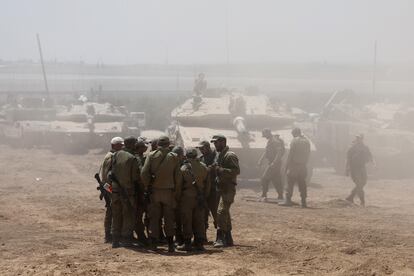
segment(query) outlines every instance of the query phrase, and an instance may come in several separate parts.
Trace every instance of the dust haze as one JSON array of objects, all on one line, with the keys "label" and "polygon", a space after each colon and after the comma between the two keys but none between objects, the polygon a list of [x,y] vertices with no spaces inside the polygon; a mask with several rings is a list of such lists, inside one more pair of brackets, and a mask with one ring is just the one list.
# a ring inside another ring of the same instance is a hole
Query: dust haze
[{"label": "dust haze", "polygon": [[[199,0],[108,1],[54,0],[1,0],[0,16],[0,148],[2,153],[0,176],[0,269],[4,275],[281,275],[414,275],[414,185],[414,38],[412,34],[414,2],[407,0],[388,1],[324,0],[303,1]],[[143,247],[112,249],[104,240],[105,203],[100,201],[94,174],[98,172],[113,137],[135,136],[149,142],[167,134],[173,146],[197,147],[201,141],[210,139],[217,134],[226,135],[228,147],[238,155],[241,171],[238,177],[236,198],[231,210],[235,246],[218,249],[212,246],[217,234],[211,217],[205,253],[187,252],[166,253],[164,246],[156,252]],[[275,179],[266,195],[263,182],[269,166],[262,161],[268,141],[262,131],[267,128],[275,138],[283,140],[285,150],[279,169],[283,195],[287,197],[289,152],[294,128],[299,128],[310,143],[310,157],[307,163],[307,208],[300,208],[301,197],[298,188],[294,189],[292,207],[283,207]],[[360,141],[367,146],[373,158],[366,158],[366,183],[353,171],[350,148]]]}]

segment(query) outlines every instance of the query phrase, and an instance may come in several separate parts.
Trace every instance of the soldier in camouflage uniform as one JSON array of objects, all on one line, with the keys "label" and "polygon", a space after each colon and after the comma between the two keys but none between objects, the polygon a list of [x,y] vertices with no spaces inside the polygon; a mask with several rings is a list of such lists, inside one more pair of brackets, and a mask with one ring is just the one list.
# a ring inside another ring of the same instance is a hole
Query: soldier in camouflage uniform
[{"label": "soldier in camouflage uniform", "polygon": [[286,201],[279,205],[284,206],[292,206],[292,202],[291,200],[293,193],[294,186],[297,182],[301,198],[301,206],[306,209],[307,205],[306,201],[307,195],[307,187],[306,183],[307,171],[307,164],[309,160],[311,146],[309,140],[304,136],[299,128],[294,128],[292,131],[292,136],[294,137],[291,143],[287,162],[286,167],[288,183],[286,194]]},{"label": "soldier in camouflage uniform", "polygon": [[208,219],[210,213],[212,215],[214,227],[217,228],[217,216],[218,200],[216,182],[215,183],[216,176],[216,172],[213,166],[216,161],[217,156],[217,152],[211,148],[209,141],[200,141],[198,148],[202,154],[200,161],[204,163],[207,167],[209,171],[210,186],[210,190],[207,197],[206,196],[207,205],[205,217],[205,226],[208,230]]},{"label": "soldier in camouflage uniform", "polygon": [[131,136],[124,139],[125,148],[113,154],[111,170],[109,178],[112,180],[112,209],[113,217],[112,230],[113,240],[112,247],[116,248],[122,245],[128,246],[132,244],[133,240],[133,231],[136,225],[136,216],[137,202],[136,193],[140,184],[140,174],[139,163],[135,156],[135,146],[137,139]]},{"label": "soldier in camouflage uniform", "polygon": [[[149,222],[148,219],[147,208],[146,203],[144,197],[144,192],[143,187],[144,186],[140,185],[137,194],[137,223],[135,229],[136,235],[137,233],[138,240],[141,244],[146,245],[149,243],[145,234],[145,228],[148,227]],[[148,148],[147,142],[142,138],[138,138],[137,142],[135,146],[135,155],[139,163],[139,167],[141,171],[145,161],[146,157],[144,154]]]},{"label": "soldier in camouflage uniform", "polygon": [[[181,218],[179,202],[177,202],[178,206],[175,210],[175,226],[176,224],[175,231],[175,241],[176,245],[182,245],[184,241],[182,229],[182,225]],[[183,163],[185,159],[184,150],[181,146],[175,146],[172,150],[172,152],[176,154],[179,159],[180,163],[180,168]]]},{"label": "soldier in camouflage uniform", "polygon": [[358,195],[361,205],[365,207],[365,198],[363,189],[367,182],[367,178],[366,163],[370,162],[374,163],[372,155],[369,148],[365,145],[363,140],[364,136],[361,134],[356,136],[356,137],[347,153],[346,174],[351,176],[352,179],[355,184],[355,188],[353,189],[351,193],[346,199],[353,203],[355,195]]},{"label": "soldier in camouflage uniform", "polygon": [[231,216],[230,211],[231,204],[234,202],[234,198],[236,193],[237,177],[240,173],[238,158],[235,153],[230,151],[227,145],[225,136],[221,135],[214,135],[211,141],[214,145],[218,153],[215,169],[218,178],[216,178],[219,200],[217,215],[217,226],[218,226],[216,242],[214,243],[214,247],[232,246],[233,245]]},{"label": "soldier in camouflage uniform", "polygon": [[262,193],[261,197],[265,202],[267,198],[267,194],[270,182],[274,182],[273,183],[278,194],[278,199],[283,201],[283,191],[284,193],[282,178],[281,168],[282,162],[282,158],[285,152],[284,143],[278,136],[274,137],[270,129],[266,128],[262,130],[262,136],[268,140],[266,146],[265,151],[259,160],[258,165],[261,166],[264,159],[267,159],[268,165],[263,175],[261,180],[262,184]]},{"label": "soldier in camouflage uniform", "polygon": [[183,175],[182,191],[180,201],[180,212],[183,229],[184,244],[176,248],[180,250],[188,251],[192,251],[191,239],[194,234],[194,244],[197,250],[204,251],[203,242],[207,240],[206,235],[205,222],[204,218],[206,205],[205,198],[208,194],[210,187],[209,174],[206,165],[197,159],[197,150],[193,148],[187,148],[186,153],[187,160],[181,167],[181,171]]},{"label": "soldier in camouflage uniform", "polygon": [[181,187],[182,177],[180,169],[180,161],[178,157],[175,153],[170,152],[169,148],[170,142],[168,136],[161,136],[158,140],[158,146],[157,150],[153,151],[148,155],[142,170],[141,175],[144,186],[145,192],[150,195],[149,214],[150,219],[149,232],[151,240],[152,249],[156,249],[157,241],[160,235],[160,219],[164,218],[164,225],[168,243],[168,252],[175,252],[173,237],[175,234],[175,215],[174,210],[181,192]]},{"label": "soldier in camouflage uniform", "polygon": [[[114,137],[111,141],[111,150],[105,155],[104,160],[101,166],[100,175],[101,179],[103,183],[111,183],[108,179],[108,173],[110,170],[112,162],[112,154],[120,150],[124,147],[124,139],[120,137]],[[111,227],[112,225],[112,209],[110,205],[106,206],[106,210],[104,222],[105,236],[105,243],[111,243],[112,241]]]}]

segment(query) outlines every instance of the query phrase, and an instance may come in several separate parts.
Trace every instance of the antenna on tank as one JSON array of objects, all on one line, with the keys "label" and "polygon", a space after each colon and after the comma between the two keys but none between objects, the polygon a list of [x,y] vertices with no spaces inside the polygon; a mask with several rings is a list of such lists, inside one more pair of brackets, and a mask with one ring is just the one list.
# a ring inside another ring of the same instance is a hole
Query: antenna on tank
[{"label": "antenna on tank", "polygon": [[226,64],[229,65],[229,30],[228,17],[229,1],[227,0],[225,2],[225,38],[226,56]]},{"label": "antenna on tank", "polygon": [[40,56],[40,60],[41,62],[43,75],[45,86],[45,88],[47,96],[49,96],[49,89],[47,79],[45,68],[43,57],[43,55],[41,45],[39,34],[36,34],[38,47]]},{"label": "antenna on tank", "polygon": [[374,46],[374,55],[373,66],[372,83],[372,94],[375,95],[376,93],[376,79],[377,55],[377,42],[375,39]]},{"label": "antenna on tank", "polygon": [[225,0],[225,44],[226,56],[225,75],[226,73],[225,81],[227,86],[228,86],[229,78],[230,62],[230,58],[229,39],[229,0]]}]

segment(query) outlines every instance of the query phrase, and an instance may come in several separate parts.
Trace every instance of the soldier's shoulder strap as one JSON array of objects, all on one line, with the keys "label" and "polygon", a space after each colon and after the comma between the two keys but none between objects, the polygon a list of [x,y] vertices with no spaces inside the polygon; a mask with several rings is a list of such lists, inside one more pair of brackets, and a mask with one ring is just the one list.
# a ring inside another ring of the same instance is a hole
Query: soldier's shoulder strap
[{"label": "soldier's shoulder strap", "polygon": [[[156,175],[160,170],[162,166],[162,165],[164,162],[168,154],[169,156],[170,152],[169,152],[165,154],[162,158],[157,168],[154,172],[154,175]],[[157,149],[156,151],[162,152],[161,151]],[[154,151],[154,153],[153,156],[155,153]]]}]

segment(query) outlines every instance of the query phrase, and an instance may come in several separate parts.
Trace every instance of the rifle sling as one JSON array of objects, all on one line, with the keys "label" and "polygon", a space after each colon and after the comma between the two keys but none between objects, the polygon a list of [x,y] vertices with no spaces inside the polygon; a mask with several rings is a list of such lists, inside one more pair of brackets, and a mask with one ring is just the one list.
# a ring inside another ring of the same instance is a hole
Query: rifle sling
[{"label": "rifle sling", "polygon": [[[163,164],[165,159],[169,153],[168,151],[163,157],[160,163],[154,173],[152,174],[154,177],[155,178],[157,174],[160,170]],[[148,189],[151,190],[152,190],[152,187],[153,181],[150,181],[150,183]],[[157,151],[159,151],[158,149]]]},{"label": "rifle sling", "polygon": [[116,163],[116,156],[118,152],[115,152],[112,156],[111,168],[110,168],[112,176],[112,181],[118,183],[119,188],[121,197],[123,197],[125,201],[126,200],[128,208],[130,208],[132,211],[133,209],[133,208],[128,196],[128,194],[125,189],[121,186],[121,184],[118,180],[114,171],[114,170]]}]

